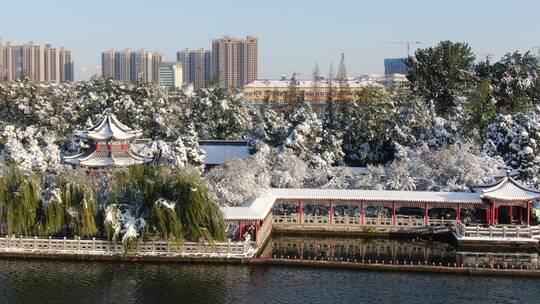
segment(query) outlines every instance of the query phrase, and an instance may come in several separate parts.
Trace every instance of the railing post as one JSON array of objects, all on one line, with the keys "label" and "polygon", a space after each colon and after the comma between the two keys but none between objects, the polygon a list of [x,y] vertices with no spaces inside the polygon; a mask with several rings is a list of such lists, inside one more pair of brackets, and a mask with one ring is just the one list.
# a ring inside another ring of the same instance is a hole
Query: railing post
[{"label": "railing post", "polygon": [[36,250],[37,248],[37,236],[34,236],[34,244],[33,249]]},{"label": "railing post", "polygon": [[52,239],[51,241],[51,236],[49,236],[48,239],[48,246],[47,250],[50,251],[51,251],[51,245]]},{"label": "railing post", "polygon": [[93,237],[92,240],[92,251],[95,251],[95,237]]},{"label": "railing post", "polygon": [[503,238],[506,238],[506,226],[503,226]]},{"label": "railing post", "polygon": [[61,250],[65,251],[66,249],[66,236],[64,236],[63,241],[63,249]]}]

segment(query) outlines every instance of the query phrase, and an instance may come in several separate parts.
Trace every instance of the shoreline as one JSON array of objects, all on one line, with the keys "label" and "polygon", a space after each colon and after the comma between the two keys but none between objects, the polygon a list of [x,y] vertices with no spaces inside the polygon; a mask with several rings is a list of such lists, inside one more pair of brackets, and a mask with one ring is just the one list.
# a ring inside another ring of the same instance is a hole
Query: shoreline
[{"label": "shoreline", "polygon": [[115,255],[103,255],[47,254],[11,252],[0,252],[0,258],[7,260],[61,261],[76,262],[95,262],[100,263],[104,262],[123,263],[164,263],[171,264],[180,263],[224,265],[267,266],[320,268],[342,269],[353,271],[388,271],[442,274],[468,275],[481,276],[497,276],[540,277],[540,269],[516,269],[512,268],[508,269],[484,267],[460,267],[429,265],[410,265],[336,261],[284,259],[246,258],[197,257],[168,256],[150,255],[125,255],[121,256]]}]

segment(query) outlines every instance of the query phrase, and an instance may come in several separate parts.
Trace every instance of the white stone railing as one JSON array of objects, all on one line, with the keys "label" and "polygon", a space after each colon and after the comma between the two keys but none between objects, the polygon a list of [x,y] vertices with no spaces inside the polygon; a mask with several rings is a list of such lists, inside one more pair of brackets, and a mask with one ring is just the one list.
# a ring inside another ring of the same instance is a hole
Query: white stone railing
[{"label": "white stone railing", "polygon": [[282,224],[299,224],[299,214],[292,214],[288,215],[273,215],[272,217],[272,221],[273,223]]},{"label": "white stone railing", "polygon": [[455,231],[459,236],[464,237],[487,238],[540,238],[540,226],[496,226],[482,227],[477,225],[473,226],[467,226],[460,222],[455,221]]},{"label": "white stone railing", "polygon": [[327,215],[321,216],[323,215],[313,215],[303,214],[302,219],[302,223],[305,224],[328,224],[329,222],[329,216]]},{"label": "white stone railing", "polygon": [[13,252],[47,254],[99,255],[125,255],[142,256],[146,255],[157,256],[171,256],[202,257],[207,256],[230,257],[251,257],[254,253],[254,249],[250,240],[242,242],[186,242],[154,241],[138,242],[134,244],[133,248],[127,249],[123,248],[122,244],[113,243],[107,240],[96,240],[95,238],[90,240],[77,238],[73,239],[67,239],[41,238],[9,237],[8,236],[0,238],[0,252]]},{"label": "white stone railing", "polygon": [[334,216],[333,219],[333,224],[338,225],[356,226],[361,225],[361,216]]}]

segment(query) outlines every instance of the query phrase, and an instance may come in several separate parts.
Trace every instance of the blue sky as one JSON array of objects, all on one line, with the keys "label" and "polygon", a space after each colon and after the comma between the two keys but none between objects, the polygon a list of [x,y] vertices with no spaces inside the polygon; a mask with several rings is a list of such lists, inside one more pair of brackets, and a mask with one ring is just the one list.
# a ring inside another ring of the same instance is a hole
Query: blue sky
[{"label": "blue sky", "polygon": [[490,52],[499,57],[509,51],[520,50],[525,51],[540,43],[540,1],[457,0],[449,1],[410,0],[406,1],[329,1],[280,0],[264,1],[167,1],[163,0],[145,1],[134,0],[102,1],[25,0],[4,2],[0,21],[0,37],[18,44],[32,40],[70,48],[75,51],[77,79],[85,78],[88,72],[80,73],[83,69],[99,65],[101,51],[111,48],[144,48],[165,53],[167,60],[175,60],[177,50],[183,48],[210,47],[210,40],[227,34],[239,37],[253,35],[259,37],[260,51],[260,78],[272,78],[298,71],[301,77],[309,77],[316,61],[320,64],[322,72],[326,73],[330,62],[336,66],[342,51],[345,55],[349,75],[383,73],[383,58],[405,56],[405,47],[401,45],[379,44],[378,41],[422,41],[421,47],[433,46],[440,40],[467,41],[477,54]]}]

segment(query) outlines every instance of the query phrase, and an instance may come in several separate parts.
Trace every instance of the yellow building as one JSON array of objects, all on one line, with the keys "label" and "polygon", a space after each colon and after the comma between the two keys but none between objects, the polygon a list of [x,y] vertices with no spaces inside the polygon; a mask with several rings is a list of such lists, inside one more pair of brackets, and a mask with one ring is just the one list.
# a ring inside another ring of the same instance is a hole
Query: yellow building
[{"label": "yellow building", "polygon": [[337,80],[331,81],[324,79],[318,81],[310,80],[292,80],[283,79],[279,80],[256,80],[249,83],[245,86],[243,92],[245,101],[257,104],[268,104],[276,106],[285,105],[291,103],[295,103],[299,100],[303,100],[311,104],[315,110],[326,102],[331,91],[336,102],[345,101],[353,101],[360,92],[367,87],[372,87],[383,88],[383,86],[373,81],[357,79],[350,79],[342,83]]}]

